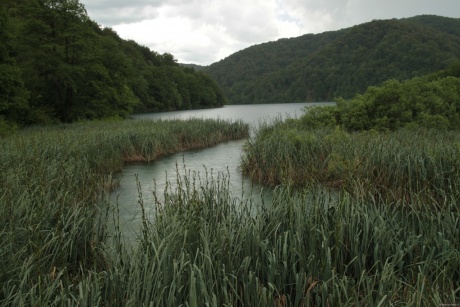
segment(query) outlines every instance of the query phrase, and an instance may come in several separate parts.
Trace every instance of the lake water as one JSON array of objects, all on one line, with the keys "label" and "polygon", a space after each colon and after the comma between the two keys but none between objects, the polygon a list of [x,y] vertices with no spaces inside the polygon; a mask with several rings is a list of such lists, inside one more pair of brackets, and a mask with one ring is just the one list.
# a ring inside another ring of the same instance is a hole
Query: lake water
[{"label": "lake water", "polygon": [[[269,201],[270,189],[261,186],[242,176],[238,168],[242,151],[241,150],[245,140],[238,140],[222,143],[210,148],[182,152],[163,157],[150,163],[133,163],[125,165],[120,178],[120,186],[112,193],[111,198],[113,202],[118,202],[120,214],[120,226],[123,234],[129,237],[133,236],[139,229],[141,214],[138,189],[137,179],[142,192],[142,197],[147,215],[151,215],[155,209],[153,202],[153,192],[156,188],[157,194],[162,195],[167,182],[174,185],[177,174],[181,175],[185,172],[199,172],[204,177],[206,172],[211,173],[216,177],[219,171],[230,175],[230,186],[233,196],[245,199],[249,197],[258,202]],[[216,109],[193,110],[142,114],[136,114],[131,117],[135,119],[163,119],[215,118],[234,120],[239,119],[250,124],[253,132],[261,121],[269,121],[275,118],[300,117],[303,113],[303,108],[307,106],[320,105],[331,105],[335,103],[291,103],[283,104],[231,105]]]}]

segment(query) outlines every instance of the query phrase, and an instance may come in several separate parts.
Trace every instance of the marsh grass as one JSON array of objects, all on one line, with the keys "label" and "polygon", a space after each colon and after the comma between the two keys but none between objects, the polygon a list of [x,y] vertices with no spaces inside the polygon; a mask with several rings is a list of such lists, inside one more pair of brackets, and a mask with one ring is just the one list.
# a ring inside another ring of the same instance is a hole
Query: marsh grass
[{"label": "marsh grass", "polygon": [[[153,203],[145,202],[139,185],[139,211],[153,205],[156,209],[153,221],[144,216],[136,246],[126,246],[117,232],[106,232],[112,222],[117,230],[117,208],[109,203],[102,189],[110,173],[122,166],[123,158],[139,156],[146,160],[155,158],[135,132],[152,123],[135,123],[132,131],[103,123],[99,125],[63,126],[61,131],[41,129],[3,141],[1,160],[2,171],[0,250],[0,304],[6,306],[311,306],[431,306],[458,303],[460,299],[460,218],[457,196],[451,193],[427,203],[426,198],[416,193],[403,202],[391,202],[376,191],[370,194],[360,192],[367,187],[357,184],[349,186],[358,190],[333,194],[314,182],[301,189],[287,183],[274,188],[271,206],[258,206],[250,200],[232,197],[228,175],[205,170],[201,173],[178,169],[175,181],[164,191],[155,191]],[[170,138],[158,136],[170,149],[175,141]],[[186,128],[170,127],[170,131],[186,133]],[[185,136],[187,144],[197,142]],[[150,143],[147,132],[140,131]]]},{"label": "marsh grass", "polygon": [[[210,146],[223,141],[246,137],[248,133],[248,126],[240,122],[229,122],[217,120],[191,120],[186,121],[138,121],[81,123],[48,128],[32,128],[2,139],[0,151],[0,261],[0,302],[4,305],[52,305],[54,299],[62,293],[69,295],[66,299],[76,303],[75,299],[83,289],[78,289],[87,278],[93,279],[92,271],[99,273],[108,269],[106,245],[108,215],[102,213],[110,209],[105,189],[113,186],[112,175],[121,169],[125,161],[151,161],[162,155],[193,148]],[[60,305],[64,301],[59,301],[55,304]]]},{"label": "marsh grass", "polygon": [[[459,214],[456,199],[450,198],[434,213],[432,207],[419,199],[410,208],[406,205],[391,205],[382,198],[372,200],[357,198],[346,192],[337,197],[320,186],[312,185],[301,191],[285,185],[275,188],[272,205],[268,207],[257,207],[258,212],[255,219],[250,213],[254,210],[252,202],[243,203],[230,196],[225,175],[201,177],[190,175],[177,178],[176,191],[169,191],[154,224],[146,228],[146,235],[136,254],[145,261],[139,269],[150,274],[147,280],[156,282],[146,288],[142,287],[134,297],[143,297],[145,305],[153,300],[154,305],[172,305],[184,303],[191,305],[291,306],[386,305],[434,305],[443,302],[458,302],[459,295],[460,259],[458,237],[460,233]],[[153,289],[161,289],[161,294],[152,293]]]},{"label": "marsh grass", "polygon": [[[407,206],[390,205],[381,199],[372,200],[357,198],[346,192],[337,197],[331,195],[323,187],[313,185],[302,191],[285,185],[275,188],[272,206],[254,208],[254,204],[231,196],[227,174],[205,173],[185,172],[177,176],[174,188],[164,192],[164,201],[159,201],[154,223],[144,222],[138,245],[130,251],[121,248],[113,254],[108,268],[100,271],[90,270],[81,276],[78,283],[62,288],[46,298],[54,302],[68,301],[75,305],[142,306],[354,306],[428,306],[458,302],[460,290],[459,280],[460,260],[458,237],[460,233],[458,209],[454,199],[446,199],[444,204],[435,214],[430,206],[415,204],[409,211]],[[54,287],[51,279],[46,285],[47,292]],[[63,286],[67,277],[60,275],[54,278],[62,279]],[[144,203],[140,197],[139,206],[154,205]],[[30,290],[18,297],[31,295]],[[256,217],[251,214],[254,210],[258,211]]]},{"label": "marsh grass", "polygon": [[397,201],[406,201],[411,202],[414,195],[442,203],[446,195],[460,196],[460,135],[456,132],[419,129],[405,129],[394,132],[382,133],[371,131],[348,133],[340,129],[306,129],[298,126],[295,121],[262,126],[256,135],[245,144],[242,166],[244,172],[258,181],[271,185],[286,183],[302,186],[309,182],[318,182],[336,188],[343,188],[374,197],[384,197]]}]

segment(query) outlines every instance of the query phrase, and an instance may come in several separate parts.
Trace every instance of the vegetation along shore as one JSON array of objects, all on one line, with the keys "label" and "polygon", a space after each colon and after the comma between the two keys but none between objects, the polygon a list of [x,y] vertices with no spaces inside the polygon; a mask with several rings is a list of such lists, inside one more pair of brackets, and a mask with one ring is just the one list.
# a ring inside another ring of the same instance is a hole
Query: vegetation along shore
[{"label": "vegetation along shore", "polygon": [[[79,0],[3,0],[0,11],[0,306],[443,306],[460,305],[460,19],[424,15],[400,20],[377,20],[351,28],[252,46],[208,67],[184,67],[169,53],[160,54],[132,41],[123,40],[111,28],[103,28],[90,19]],[[112,177],[129,161],[151,162],[164,155],[194,148],[202,148],[233,139],[245,139],[240,167],[244,175],[273,189],[271,203],[259,203],[253,198],[238,198],[232,195],[228,173],[180,171],[165,191],[155,191],[151,203],[143,198],[140,183],[137,207],[142,218],[137,238],[128,244],[122,238],[118,206],[107,196],[116,183]],[[126,119],[131,113],[221,107],[228,101],[235,103],[337,101],[334,106],[308,108],[300,117],[261,123],[252,136],[246,122],[209,119],[154,121]],[[145,213],[148,206],[153,215],[150,220]]]},{"label": "vegetation along shore", "polygon": [[[1,305],[88,305],[133,306],[211,305],[272,306],[382,305],[417,306],[459,302],[460,248],[459,244],[460,226],[458,160],[459,141],[454,119],[425,110],[397,127],[382,114],[369,118],[369,131],[346,127],[346,110],[359,111],[361,97],[372,94],[375,99],[365,99],[364,110],[374,110],[374,103],[390,91],[393,100],[395,83],[391,82],[337,106],[309,110],[302,117],[259,127],[257,134],[247,141],[241,167],[254,178],[276,185],[271,204],[266,206],[232,197],[226,174],[192,174],[186,171],[177,175],[175,189],[167,189],[151,203],[144,202],[141,192],[138,204],[142,213],[148,205],[157,208],[152,222],[144,216],[137,245],[126,246],[117,225],[117,207],[109,203],[103,190],[111,173],[121,168],[124,160],[153,160],[159,155],[194,146],[203,147],[227,139],[249,137],[246,124],[209,120],[173,121],[136,121],[83,123],[45,128],[32,128],[12,137],[2,139],[2,187],[0,198],[2,212]],[[427,77],[424,89],[434,80],[457,78],[443,74]],[[460,100],[440,90],[439,96],[455,98],[449,104]],[[274,161],[266,167],[265,161]]]},{"label": "vegetation along shore", "polygon": [[113,263],[107,258],[111,253],[107,245],[107,237],[114,234],[107,233],[108,221],[104,213],[113,210],[108,202],[106,189],[112,186],[112,175],[121,169],[125,161],[153,161],[159,156],[187,149],[211,146],[223,141],[248,137],[248,125],[240,122],[230,122],[219,120],[191,120],[185,121],[176,120],[166,121],[139,121],[91,122],[61,125],[52,127],[26,129],[10,137],[0,139],[0,211],[1,226],[0,257],[0,305],[17,306],[32,305],[43,306],[68,304],[73,305],[129,305],[129,300],[120,300],[107,297],[102,300],[94,300],[93,293],[97,296],[107,290],[105,284],[97,295],[84,284],[88,281],[99,278],[113,270],[119,270],[118,264]]},{"label": "vegetation along shore", "polygon": [[[291,262],[284,260],[277,263],[294,265],[293,273],[303,272],[307,277],[301,292],[282,291],[274,300],[281,300],[288,305],[402,305],[406,306],[435,305],[460,302],[460,212],[458,204],[460,193],[460,121],[460,71],[457,67],[420,78],[405,81],[389,80],[379,87],[369,87],[366,92],[348,100],[339,99],[336,106],[311,107],[299,118],[262,124],[256,134],[245,143],[242,170],[253,179],[277,187],[285,198],[274,204],[286,216],[273,218],[273,231],[285,250],[271,250],[270,256],[290,255]],[[299,207],[287,196],[286,187],[315,195],[301,200]],[[338,199],[327,198],[317,190],[318,186],[338,195]],[[298,275],[289,281],[275,285],[299,285]],[[287,268],[277,271],[282,277]],[[302,217],[309,220],[297,224]],[[310,263],[313,267],[303,270]],[[269,278],[266,287],[272,284]],[[301,303],[295,301],[300,296]]]}]

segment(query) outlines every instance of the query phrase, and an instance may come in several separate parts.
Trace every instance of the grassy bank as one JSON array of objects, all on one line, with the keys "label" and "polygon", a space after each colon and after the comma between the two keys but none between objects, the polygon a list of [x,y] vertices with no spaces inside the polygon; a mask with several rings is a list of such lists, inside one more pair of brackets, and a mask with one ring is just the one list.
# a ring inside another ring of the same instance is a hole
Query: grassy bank
[{"label": "grassy bank", "polygon": [[[56,267],[33,278],[27,274],[34,266],[33,262],[25,263],[17,273],[19,279],[6,282],[3,287],[3,303],[8,304],[103,306],[309,306],[432,306],[458,302],[460,290],[459,284],[460,258],[458,239],[460,234],[459,213],[455,198],[446,198],[443,206],[434,214],[431,206],[421,201],[408,210],[407,206],[391,205],[381,199],[370,200],[352,197],[346,192],[338,198],[330,196],[324,189],[313,186],[297,192],[284,185],[275,190],[272,207],[256,208],[251,204],[230,197],[228,179],[222,174],[186,175],[177,177],[177,190],[166,192],[166,200],[159,205],[154,224],[144,221],[139,244],[133,251],[127,252],[116,238],[113,250],[102,245],[101,256],[111,254],[104,267],[92,266],[86,270],[80,269],[77,277],[71,274],[68,267]],[[257,218],[250,216],[254,209],[258,211]],[[140,207],[154,204],[146,204],[140,199]]]},{"label": "grassy bank", "polygon": [[[257,133],[246,143],[242,160],[242,170],[254,179],[272,186],[278,185],[282,192],[287,186],[316,195],[312,188],[317,185],[331,187],[339,193],[339,200],[313,201],[309,212],[301,212],[302,204],[292,214],[292,200],[275,201],[274,206],[282,212],[291,212],[289,216],[273,218],[285,232],[288,250],[299,241],[301,246],[307,248],[294,254],[307,257],[306,262],[317,259],[317,263],[306,270],[307,274],[313,272],[323,277],[311,277],[303,297],[311,297],[306,304],[321,305],[326,297],[329,306],[348,305],[385,306],[389,305],[434,306],[443,302],[456,303],[460,302],[460,243],[460,209],[458,202],[460,195],[460,134],[456,131],[442,131],[411,127],[390,132],[364,131],[350,133],[338,128],[307,128],[300,120],[292,119],[285,122],[277,121],[261,125]],[[308,291],[316,288],[315,296]],[[449,284],[448,289],[441,286]]]},{"label": "grassy bank", "polygon": [[313,129],[303,128],[296,119],[285,123],[280,122],[269,125],[262,126],[256,135],[246,144],[242,165],[244,171],[253,178],[267,184],[273,185],[288,183],[303,186],[307,183],[318,182],[333,187],[356,191],[360,188],[360,194],[371,196],[388,197],[394,200],[409,201],[415,195],[424,196],[442,201],[446,194],[460,196],[460,136],[458,132],[408,128],[393,132],[379,133],[375,131],[366,131],[351,133],[338,129],[327,128]]},{"label": "grassy bank", "polygon": [[[457,302],[459,298],[460,256],[458,238],[460,234],[459,211],[455,198],[447,197],[434,215],[432,206],[419,199],[414,199],[411,207],[388,203],[382,199],[367,200],[344,193],[338,198],[332,197],[323,189],[314,185],[297,192],[283,184],[275,190],[272,205],[268,208],[258,208],[257,218],[252,218],[250,213],[254,210],[251,203],[241,203],[229,198],[225,176],[214,179],[208,176],[201,182],[194,177],[179,178],[178,190],[170,194],[154,225],[145,225],[143,240],[130,267],[123,276],[133,274],[137,279],[125,281],[131,291],[119,291],[129,293],[129,298],[137,304],[153,302],[155,306],[187,304],[197,306],[208,304],[214,306],[234,305],[247,306],[388,306],[426,306]],[[146,287],[139,287],[145,280],[149,281]]]},{"label": "grassy bank", "polygon": [[89,276],[90,271],[100,272],[109,269],[105,247],[107,222],[100,212],[109,208],[104,190],[112,184],[111,175],[121,169],[125,161],[151,161],[162,155],[188,149],[210,146],[226,140],[242,138],[248,135],[247,124],[213,120],[190,120],[186,121],[137,121],[84,123],[47,128],[29,129],[0,140],[0,282],[1,286],[0,301],[4,305],[47,305],[53,303],[51,298],[57,294],[51,285],[78,296],[78,288],[70,289]]},{"label": "grassy bank", "polygon": [[[144,218],[140,231],[139,243],[130,251],[117,234],[106,230],[117,228],[117,207],[109,204],[101,188],[109,184],[110,173],[120,168],[125,160],[153,160],[158,155],[186,148],[186,144],[205,146],[204,142],[247,136],[246,125],[209,121],[185,122],[140,122],[85,124],[33,130],[2,141],[1,164],[2,170],[0,252],[0,304],[7,306],[293,306],[423,306],[458,303],[460,299],[460,212],[456,190],[444,190],[444,197],[427,198],[424,193],[406,192],[411,196],[395,202],[376,189],[370,193],[361,193],[363,185],[341,183],[349,189],[334,195],[312,180],[301,189],[292,185],[294,178],[280,180],[285,183],[275,189],[272,204],[266,207],[232,197],[226,174],[178,172],[174,191],[169,189],[151,205],[140,198],[138,203],[141,213],[147,205],[157,207],[154,223]],[[294,148],[303,144],[302,136],[312,144],[328,144],[325,150],[356,136],[337,130],[322,130],[291,134],[293,122],[289,120],[285,127],[260,129],[258,136],[268,138],[273,132],[286,133],[285,140],[280,133],[278,139],[285,166],[290,164],[285,151],[292,146],[284,141],[292,138]],[[372,147],[385,139],[385,134],[374,135],[370,132],[359,136],[377,142]],[[437,136],[448,144],[449,136],[456,145],[454,135]],[[347,168],[330,167],[333,175]],[[420,138],[431,131],[418,131]],[[413,146],[421,141],[412,136]],[[345,155],[351,147],[345,147],[341,153]],[[253,138],[246,149],[255,144]],[[318,146],[316,154],[322,154]]]}]

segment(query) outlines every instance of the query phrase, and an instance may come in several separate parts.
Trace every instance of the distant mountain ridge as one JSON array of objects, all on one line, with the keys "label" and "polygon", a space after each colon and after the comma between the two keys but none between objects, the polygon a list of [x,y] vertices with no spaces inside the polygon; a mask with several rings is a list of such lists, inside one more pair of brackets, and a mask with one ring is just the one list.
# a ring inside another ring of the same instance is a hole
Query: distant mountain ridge
[{"label": "distant mountain ridge", "polygon": [[337,97],[349,98],[365,90],[369,85],[377,85],[388,79],[402,80],[438,71],[460,61],[460,19],[428,15],[423,15],[410,18],[383,20],[376,20],[341,30],[307,35],[265,43],[253,46],[235,53],[226,58],[203,69],[207,73],[220,85],[231,104],[314,101],[330,101]]},{"label": "distant mountain ridge", "polygon": [[180,66],[193,69],[196,71],[200,71],[204,69],[207,66],[197,65],[199,64],[187,63],[179,63],[179,67]]}]

